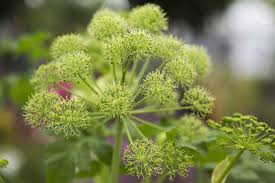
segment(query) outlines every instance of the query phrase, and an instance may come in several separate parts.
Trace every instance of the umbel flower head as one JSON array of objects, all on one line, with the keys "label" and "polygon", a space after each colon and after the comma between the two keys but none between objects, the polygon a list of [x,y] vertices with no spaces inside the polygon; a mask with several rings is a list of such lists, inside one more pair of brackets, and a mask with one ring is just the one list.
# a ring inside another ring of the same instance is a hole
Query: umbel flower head
[{"label": "umbel flower head", "polygon": [[203,47],[199,46],[191,45],[184,45],[184,49],[182,49],[182,56],[187,62],[192,64],[194,67],[199,77],[203,77],[208,74],[210,66],[210,59],[206,51]]},{"label": "umbel flower head", "polygon": [[57,69],[56,62],[50,62],[50,63],[43,65],[42,65],[36,70],[34,75],[32,79],[31,80],[31,84],[34,86],[35,90],[43,90],[48,88],[50,84],[51,85],[54,84],[60,81],[60,75]]},{"label": "umbel flower head", "polygon": [[171,77],[179,84],[185,87],[186,88],[188,88],[193,84],[197,77],[197,74],[192,64],[189,63],[184,60],[178,59],[171,61],[166,64],[164,69],[170,77]]},{"label": "umbel flower head", "polygon": [[141,140],[136,140],[128,146],[124,153],[123,158],[127,172],[130,175],[141,177],[149,177],[161,174],[163,173],[163,156],[162,151],[160,146],[156,144],[152,141],[146,138],[145,138]]},{"label": "umbel flower head", "polygon": [[124,153],[123,158],[125,165],[128,174],[140,177],[149,177],[163,174],[164,172],[171,179],[173,179],[177,173],[178,175],[186,176],[188,168],[192,165],[191,157],[183,148],[177,147],[173,142],[167,142],[159,145],[152,141],[146,138],[140,140],[136,140],[128,146]]},{"label": "umbel flower head", "polygon": [[29,101],[24,107],[24,116],[26,123],[34,127],[38,127],[52,131],[57,135],[62,135],[66,137],[77,136],[81,135],[81,131],[87,128],[90,124],[90,119],[88,111],[85,106],[85,104],[76,98],[68,99],[64,99],[54,93],[43,91],[39,91],[41,92],[33,94]]},{"label": "umbel flower head", "polygon": [[158,70],[153,72],[152,72],[147,75],[143,82],[142,87],[143,94],[146,98],[148,100],[158,104],[176,103],[176,94],[175,90],[176,86],[174,85],[174,81],[164,73],[162,73]]},{"label": "umbel flower head", "polygon": [[211,113],[213,109],[214,103],[214,98],[205,88],[198,86],[195,87],[190,89],[185,92],[182,102],[184,105],[185,106],[196,114],[197,114],[202,117],[204,117]]},{"label": "umbel flower head", "polygon": [[93,66],[89,55],[82,51],[80,51],[78,52],[67,53],[57,59],[57,68],[62,81],[66,81],[71,82],[69,81],[74,81],[80,77],[86,78],[84,77],[90,77],[92,73]]},{"label": "umbel flower head", "polygon": [[81,36],[77,34],[69,34],[61,36],[60,36],[55,39],[52,44],[50,48],[50,54],[54,60],[65,54],[77,51],[83,51],[87,50],[83,40]]},{"label": "umbel flower head", "polygon": [[186,115],[175,122],[175,127],[173,131],[172,131],[176,137],[177,138],[182,139],[180,140],[189,143],[197,143],[206,138],[209,131],[209,129],[204,125],[200,119],[193,115]]},{"label": "umbel flower head", "polygon": [[88,26],[88,33],[93,37],[99,40],[103,40],[103,41],[110,38],[114,36],[120,36],[124,35],[127,31],[127,22],[121,17],[118,14],[107,9],[103,9],[105,10],[98,11],[94,16],[91,21],[91,22]]},{"label": "umbel flower head", "polygon": [[120,117],[128,115],[131,110],[133,109],[134,99],[134,94],[133,92],[128,86],[117,83],[113,82],[115,83],[109,84],[107,85],[105,89],[101,92],[100,96],[98,96],[97,106],[98,106],[100,112],[109,117]]},{"label": "umbel flower head", "polygon": [[153,33],[159,33],[164,30],[167,30],[167,19],[165,18],[165,14],[159,6],[151,4],[149,4],[139,7],[136,8],[131,11],[129,15],[128,21],[130,24],[131,25],[137,28],[139,28],[147,30]]},{"label": "umbel flower head", "polygon": [[193,157],[189,155],[187,151],[180,147],[177,147],[174,143],[170,142],[167,142],[161,145],[161,146],[163,157],[164,163],[163,161],[164,171],[167,172],[167,176],[168,175],[170,180],[172,180],[176,175],[177,174],[181,176],[186,176],[188,170],[192,165],[193,164],[191,158]]},{"label": "umbel flower head", "polygon": [[156,55],[154,55],[158,58],[160,58],[165,62],[172,61],[178,59],[182,52],[183,54],[184,52],[184,45],[183,41],[173,36],[166,36],[163,35],[159,36],[155,36],[155,40],[154,38],[155,43],[154,47],[155,51],[154,51]]},{"label": "umbel flower head", "polygon": [[275,162],[274,146],[275,136],[275,130],[269,127],[266,123],[258,121],[256,117],[248,115],[243,115],[239,113],[236,113],[232,116],[227,116],[223,118],[220,122],[216,122],[212,120],[208,120],[208,125],[213,128],[216,129],[222,133],[221,137],[217,138],[217,142],[220,147],[232,147],[238,150],[248,150],[252,153],[259,156],[262,161],[267,162]]},{"label": "umbel flower head", "polygon": [[141,30],[130,30],[128,33],[123,36],[112,37],[112,38],[107,40],[102,52],[104,57],[107,62],[113,64],[113,63],[122,64],[127,61],[132,61],[130,62],[145,60],[153,56],[153,51],[152,53],[153,47],[153,39],[151,35]]}]

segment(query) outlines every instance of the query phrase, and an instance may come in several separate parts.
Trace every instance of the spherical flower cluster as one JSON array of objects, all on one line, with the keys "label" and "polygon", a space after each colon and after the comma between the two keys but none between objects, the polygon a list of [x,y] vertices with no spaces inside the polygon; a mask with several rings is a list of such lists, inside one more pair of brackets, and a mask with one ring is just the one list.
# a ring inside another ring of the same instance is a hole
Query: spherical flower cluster
[{"label": "spherical flower cluster", "polygon": [[133,61],[136,61],[145,60],[149,58],[153,55],[152,51],[153,47],[153,40],[152,36],[144,31],[140,30],[131,30],[129,34],[126,35],[125,40],[127,44],[126,43],[126,48],[128,55],[127,54],[129,60]]},{"label": "spherical flower cluster", "polygon": [[36,70],[34,75],[32,79],[31,78],[31,83],[34,87],[35,90],[41,90],[48,88],[50,84],[51,85],[54,84],[60,81],[60,76],[56,66],[56,62],[50,62],[50,63],[43,65],[42,65]]},{"label": "spherical flower cluster", "polygon": [[167,30],[167,19],[165,18],[165,14],[159,6],[151,4],[149,4],[133,9],[130,14],[128,20],[131,25],[135,27],[147,30],[153,33],[157,33],[157,34],[164,30]]},{"label": "spherical flower cluster", "polygon": [[185,92],[182,102],[184,105],[185,106],[196,114],[197,114],[202,117],[205,117],[212,112],[214,104],[214,98],[205,88],[198,86],[195,87],[190,89]]},{"label": "spherical flower cluster", "polygon": [[86,49],[86,47],[83,40],[81,36],[77,34],[67,34],[69,35],[65,35],[57,37],[53,42],[50,48],[50,54],[54,60],[65,54],[77,51],[85,51]]},{"label": "spherical flower cluster", "polygon": [[176,174],[184,176],[188,173],[187,172],[188,168],[192,165],[191,156],[182,148],[178,147],[174,144],[170,142],[167,142],[159,145],[152,141],[146,138],[141,140],[136,140],[128,146],[124,153],[123,158],[124,163],[127,170],[130,175],[146,177],[154,176],[163,174],[168,175],[170,179],[174,178]]},{"label": "spherical flower cluster", "polygon": [[75,136],[79,136],[82,130],[86,129],[90,123],[90,119],[89,114],[86,108],[84,103],[79,100],[75,98],[71,99],[64,99],[54,93],[43,91],[38,92],[40,93],[35,93],[24,107],[24,116],[26,123],[34,127],[38,127],[52,131],[57,135],[62,135],[66,137]]},{"label": "spherical flower cluster", "polygon": [[237,150],[248,150],[252,153],[259,156],[262,161],[267,162],[275,162],[275,155],[271,152],[275,149],[273,144],[275,140],[275,130],[269,127],[266,123],[258,121],[256,117],[248,115],[244,115],[236,113],[232,116],[227,116],[223,118],[220,122],[216,122],[212,120],[208,120],[208,125],[213,128],[227,135],[223,135],[217,139],[218,145],[224,147],[233,147]]},{"label": "spherical flower cluster", "polygon": [[157,71],[149,73],[146,77],[143,82],[142,87],[143,94],[148,100],[158,104],[176,103],[176,94],[175,90],[176,86],[174,85],[174,81],[169,77],[157,70]]},{"label": "spherical flower cluster", "polygon": [[188,172],[188,168],[192,166],[192,159],[191,161],[192,156],[189,155],[183,148],[179,147],[177,147],[174,143],[170,142],[167,142],[161,145],[162,149],[163,158],[164,162],[163,163],[165,172],[167,172],[167,176],[168,174],[170,180],[173,179],[176,175],[177,174],[181,176],[186,176],[187,172]]},{"label": "spherical flower cluster", "polygon": [[160,146],[156,144],[152,141],[148,139],[144,139],[140,140],[136,140],[128,146],[124,153],[123,158],[127,172],[130,175],[141,177],[148,177],[158,175],[162,173],[163,173],[163,160],[161,148]]},{"label": "spherical flower cluster", "polygon": [[78,52],[66,53],[57,60],[57,67],[61,77],[62,81],[73,81],[81,76],[82,77],[87,77],[91,76],[92,68],[93,68],[91,60],[89,55],[82,51]]},{"label": "spherical flower cluster", "polygon": [[104,46],[102,52],[103,55],[106,62],[112,64],[121,64],[125,61],[127,57],[127,52],[126,47],[127,41],[126,43],[125,37],[117,36],[119,37],[114,37],[108,40]]},{"label": "spherical flower cluster", "polygon": [[93,37],[99,40],[105,40],[115,36],[120,36],[124,35],[127,31],[127,24],[125,20],[117,14],[116,13],[106,9],[105,9],[96,13],[92,19],[91,22],[88,27],[88,33]]},{"label": "spherical flower cluster", "polygon": [[179,59],[168,62],[167,64],[166,64],[164,69],[170,77],[174,79],[177,83],[185,87],[186,88],[188,88],[193,84],[197,77],[197,73],[196,73],[194,68],[193,65],[192,65],[184,60]]},{"label": "spherical flower cluster", "polygon": [[182,52],[183,54],[184,46],[183,41],[173,36],[166,36],[160,35],[162,36],[156,36],[154,40],[155,43],[154,46],[155,57],[160,58],[165,62],[166,62],[178,59]]},{"label": "spherical flower cluster", "polygon": [[200,140],[205,139],[209,131],[207,127],[203,125],[202,121],[198,118],[193,115],[183,116],[179,121],[176,122],[175,132],[177,132],[174,134],[178,135],[180,139],[189,143],[198,143]]},{"label": "spherical flower cluster", "polygon": [[125,85],[121,85],[120,83],[113,83],[106,86],[106,87],[101,93],[98,97],[97,105],[100,111],[106,115],[106,116],[113,117],[120,117],[128,115],[131,110],[133,109],[134,99],[134,94],[132,90]]},{"label": "spherical flower cluster", "polygon": [[192,64],[194,67],[199,77],[203,77],[208,74],[210,66],[210,59],[206,51],[203,47],[192,45],[185,45],[184,48],[186,49],[182,49],[182,56],[187,62]]}]

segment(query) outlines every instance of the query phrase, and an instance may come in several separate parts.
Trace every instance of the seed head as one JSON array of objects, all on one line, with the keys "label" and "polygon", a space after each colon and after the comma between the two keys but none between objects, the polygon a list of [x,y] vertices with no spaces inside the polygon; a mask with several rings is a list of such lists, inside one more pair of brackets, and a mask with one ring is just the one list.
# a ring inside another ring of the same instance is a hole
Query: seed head
[{"label": "seed head", "polygon": [[113,83],[108,85],[107,85],[98,98],[97,105],[100,111],[104,113],[106,116],[113,117],[119,117],[128,115],[129,113],[133,108],[134,98],[134,94],[132,90],[128,87],[124,85],[122,85],[118,83]]},{"label": "seed head", "polygon": [[159,6],[151,4],[146,4],[148,5],[141,6],[133,9],[130,13],[128,20],[130,24],[131,25],[137,28],[139,28],[144,29],[153,33],[159,34],[161,31],[166,30],[167,30],[167,19],[165,18],[165,14]]},{"label": "seed head", "polygon": [[60,36],[55,39],[52,44],[50,48],[50,54],[52,57],[52,58],[56,59],[63,55],[67,53],[71,53],[77,51],[86,51],[87,49],[81,36],[77,34],[68,34],[66,35]]},{"label": "seed head", "polygon": [[204,117],[212,112],[214,104],[214,98],[205,88],[198,86],[195,87],[188,90],[187,90],[182,101],[182,103],[192,111],[202,117]]}]

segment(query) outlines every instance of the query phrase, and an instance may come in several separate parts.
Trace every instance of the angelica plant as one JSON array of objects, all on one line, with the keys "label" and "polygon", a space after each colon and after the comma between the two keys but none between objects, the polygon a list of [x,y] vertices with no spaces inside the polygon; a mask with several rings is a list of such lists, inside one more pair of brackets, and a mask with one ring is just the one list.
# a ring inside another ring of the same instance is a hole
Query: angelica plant
[{"label": "angelica plant", "polygon": [[[181,147],[172,141],[167,140],[161,142],[154,138],[149,139],[140,127],[147,126],[161,132],[167,131],[165,127],[160,124],[151,122],[141,117],[141,114],[151,113],[171,115],[177,110],[185,110],[201,119],[205,119],[213,110],[214,98],[208,90],[198,85],[198,81],[208,74],[210,61],[206,50],[201,47],[184,43],[183,41],[164,32],[168,27],[166,15],[160,7],[152,4],[148,4],[134,9],[126,17],[107,9],[100,10],[93,17],[87,28],[87,34],[69,34],[57,37],[53,42],[49,50],[52,60],[47,64],[40,66],[36,71],[31,81],[34,85],[35,91],[24,108],[24,116],[27,124],[41,129],[71,142],[77,143],[77,147],[83,147],[74,139],[87,142],[87,136],[95,139],[99,136],[105,139],[111,135],[115,140],[109,174],[109,183],[117,183],[120,172],[120,163],[121,149],[123,138],[127,137],[129,143],[123,155],[123,160],[128,174],[144,178],[149,181],[150,177],[158,175],[172,179],[178,174],[185,176],[192,165],[191,155]],[[90,50],[92,41],[93,40],[100,44],[101,60]],[[99,64],[99,60],[108,66],[108,72],[102,72],[94,66]],[[78,161],[74,161],[72,171],[76,171],[82,167],[77,165]],[[61,89],[70,94],[62,97],[57,91]],[[96,155],[95,161],[103,159],[100,153]],[[67,83],[71,87],[66,87],[63,83]]]},{"label": "angelica plant", "polygon": [[212,183],[220,183],[225,182],[227,176],[232,168],[236,163],[240,157],[245,151],[249,151],[256,156],[258,156],[263,162],[267,163],[271,162],[275,163],[275,156],[274,152],[275,146],[275,130],[270,127],[264,122],[259,121],[256,117],[252,116],[236,113],[232,116],[227,116],[222,119],[220,123],[209,119],[208,123],[212,128],[216,129],[222,133],[220,137],[216,140],[219,147],[225,148],[231,148],[238,152],[231,157],[231,156],[227,158],[218,165],[214,171],[212,178]]}]

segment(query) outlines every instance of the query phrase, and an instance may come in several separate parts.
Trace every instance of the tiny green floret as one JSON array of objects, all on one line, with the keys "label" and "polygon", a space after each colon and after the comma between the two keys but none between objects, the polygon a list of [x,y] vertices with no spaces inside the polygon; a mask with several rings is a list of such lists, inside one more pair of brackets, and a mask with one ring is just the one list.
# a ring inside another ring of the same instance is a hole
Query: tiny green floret
[{"label": "tiny green floret", "polygon": [[147,98],[146,99],[155,103],[159,104],[176,103],[176,94],[175,89],[176,87],[173,80],[169,77],[157,70],[148,74],[144,80],[142,86],[143,95]]},{"label": "tiny green floret", "polygon": [[176,59],[167,63],[164,68],[164,69],[171,78],[172,78],[179,84],[186,88],[188,88],[193,84],[197,77],[197,74],[192,64],[189,63],[184,60],[180,59]]},{"label": "tiny green floret", "polygon": [[149,177],[159,175],[163,173],[163,160],[161,147],[150,140],[146,138],[141,140],[136,140],[128,146],[124,153],[123,158],[124,163],[128,174],[131,175],[141,177]]},{"label": "tiny green floret", "polygon": [[63,35],[56,38],[53,42],[50,48],[50,54],[54,60],[65,54],[77,51],[86,51],[87,49],[81,36],[77,34],[66,34],[68,35]]},{"label": "tiny green floret", "polygon": [[127,86],[119,83],[111,83],[113,84],[108,84],[106,87],[98,97],[97,105],[100,111],[106,115],[106,116],[113,117],[118,117],[127,116],[129,113],[133,108],[134,98],[134,94],[132,90]]},{"label": "tiny green floret", "polygon": [[227,116],[223,118],[220,122],[216,122],[212,120],[208,120],[208,125],[213,128],[219,130],[223,135],[217,139],[217,143],[221,146],[226,147],[232,147],[238,150],[248,150],[252,153],[259,156],[261,160],[267,163],[270,162],[275,162],[275,156],[273,152],[272,154],[272,150],[275,147],[271,144],[275,141],[275,130],[269,127],[266,123],[258,121],[256,117],[248,115],[243,115],[239,113],[236,113],[232,116]]},{"label": "tiny green floret", "polygon": [[158,34],[162,31],[167,30],[168,26],[167,25],[167,20],[163,11],[159,6],[152,4],[146,4],[148,5],[141,6],[136,8],[131,11],[128,20],[129,22],[132,26],[150,31],[150,32]]},{"label": "tiny green floret", "polygon": [[209,114],[211,114],[214,106],[214,98],[209,92],[209,91],[204,88],[200,86],[197,86],[188,90],[187,90],[182,101],[183,104],[192,111],[202,117],[206,117]]},{"label": "tiny green floret", "polygon": [[105,9],[104,10],[98,11],[94,16],[91,21],[91,22],[88,26],[87,30],[90,35],[91,36],[99,40],[101,40],[105,41],[110,38],[116,36],[120,36],[124,35],[127,31],[128,27],[126,21],[116,13],[111,11],[112,10]]}]

